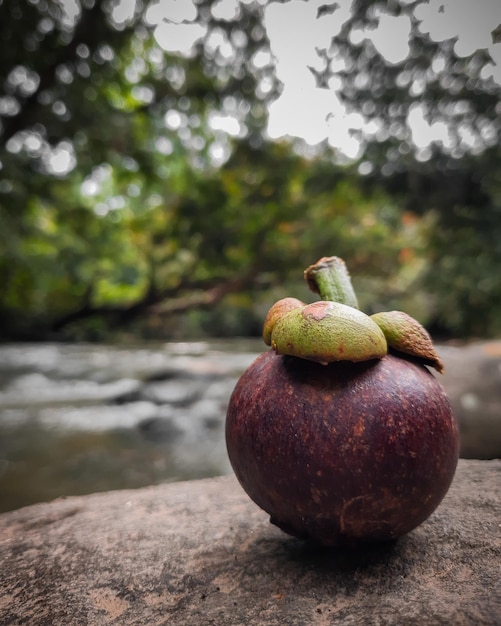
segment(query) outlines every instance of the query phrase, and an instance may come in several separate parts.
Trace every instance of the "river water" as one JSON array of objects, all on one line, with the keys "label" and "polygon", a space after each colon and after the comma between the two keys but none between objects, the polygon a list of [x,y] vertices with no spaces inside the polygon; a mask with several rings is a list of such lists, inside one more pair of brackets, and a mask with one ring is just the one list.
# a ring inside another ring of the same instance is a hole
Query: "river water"
[{"label": "river water", "polygon": [[59,497],[219,475],[231,472],[224,442],[224,421],[229,396],[240,374],[266,346],[259,340],[224,340],[204,342],[148,344],[124,346],[60,344],[24,344],[0,346],[0,512]]}]

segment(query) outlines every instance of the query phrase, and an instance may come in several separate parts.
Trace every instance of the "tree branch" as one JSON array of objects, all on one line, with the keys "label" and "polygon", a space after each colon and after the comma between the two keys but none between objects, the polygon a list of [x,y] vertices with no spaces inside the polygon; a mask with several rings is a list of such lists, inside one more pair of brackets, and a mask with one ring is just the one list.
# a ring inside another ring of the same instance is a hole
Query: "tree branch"
[{"label": "tree branch", "polygon": [[213,280],[188,284],[160,292],[153,289],[148,289],[143,298],[129,306],[93,306],[87,301],[79,308],[64,315],[52,323],[51,332],[58,333],[66,327],[75,322],[96,317],[102,317],[113,320],[120,324],[125,324],[142,315],[150,314],[167,316],[177,314],[195,308],[205,308],[213,306],[220,302],[226,295],[237,292],[250,287],[255,283],[256,275],[256,270],[250,270],[243,275],[232,280],[221,282],[215,285]]}]

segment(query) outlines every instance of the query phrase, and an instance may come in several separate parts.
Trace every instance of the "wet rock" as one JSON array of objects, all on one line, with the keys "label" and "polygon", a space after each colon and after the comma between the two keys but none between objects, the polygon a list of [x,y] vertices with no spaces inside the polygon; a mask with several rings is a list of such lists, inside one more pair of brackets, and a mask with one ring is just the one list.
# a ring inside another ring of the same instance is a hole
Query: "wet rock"
[{"label": "wet rock", "polygon": [[50,427],[58,426],[68,430],[91,431],[89,432],[111,431],[115,429],[132,429],[137,427],[146,420],[151,419],[156,415],[158,410],[154,403],[143,401],[124,403],[117,406],[111,405],[89,406],[74,408],[47,408],[40,411],[38,418],[39,424]]},{"label": "wet rock", "polygon": [[139,380],[131,379],[122,379],[103,384],[88,380],[54,380],[41,373],[30,373],[19,377],[10,383],[0,394],[0,406],[6,408],[70,404],[74,405],[98,403],[105,401],[112,401],[137,392],[140,386]]},{"label": "wet rock", "polygon": [[144,398],[158,404],[168,404],[180,406],[187,406],[196,400],[201,397],[208,382],[202,378],[195,376],[193,377],[183,376],[173,379],[144,385],[142,392]]},{"label": "wet rock", "polygon": [[152,488],[69,498],[0,515],[0,589],[0,623],[61,626],[69,624],[136,625],[168,624],[175,626],[202,624],[222,626],[326,625],[337,623],[347,626],[421,624],[437,626],[499,626],[501,614],[500,557],[501,461],[460,461],[454,484],[440,507],[424,524],[394,544],[365,547],[355,551],[321,549],[287,536],[269,523],[266,515],[248,499],[233,477],[172,484]]},{"label": "wet rock", "polygon": [[228,399],[228,398],[221,399],[206,397],[191,405],[191,409],[194,415],[190,416],[190,420],[194,422],[198,428],[199,424],[203,428],[207,421],[219,420],[220,422],[224,422]]},{"label": "wet rock", "polygon": [[177,426],[175,422],[172,418],[162,417],[155,417],[142,421],[139,425],[139,430],[147,440],[157,443],[164,443],[175,444],[182,438],[183,430]]},{"label": "wet rock", "polygon": [[229,398],[238,380],[239,376],[229,376],[220,378],[213,381],[208,385],[204,393],[204,397],[208,399],[214,399],[218,401],[223,402],[225,406],[227,405]]},{"label": "wet rock", "polygon": [[501,341],[491,341],[489,342],[476,342],[465,345],[454,345],[440,346],[438,350],[444,362],[445,368],[444,376],[438,376],[449,397],[459,424],[461,449],[460,454],[462,458],[476,458],[480,459],[501,458]]}]

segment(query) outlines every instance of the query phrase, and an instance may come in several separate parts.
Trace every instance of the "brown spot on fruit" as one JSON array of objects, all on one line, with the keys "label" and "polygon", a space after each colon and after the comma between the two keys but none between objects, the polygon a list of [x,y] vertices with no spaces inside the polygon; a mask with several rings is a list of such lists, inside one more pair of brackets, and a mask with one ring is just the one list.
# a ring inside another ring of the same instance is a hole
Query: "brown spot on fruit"
[{"label": "brown spot on fruit", "polygon": [[317,301],[303,308],[302,310],[303,318],[311,320],[320,321],[331,315],[331,307],[329,302],[323,301]]},{"label": "brown spot on fruit", "polygon": [[365,425],[363,415],[362,417],[359,421],[355,426],[353,430],[355,437],[359,438],[364,434],[365,430]]}]

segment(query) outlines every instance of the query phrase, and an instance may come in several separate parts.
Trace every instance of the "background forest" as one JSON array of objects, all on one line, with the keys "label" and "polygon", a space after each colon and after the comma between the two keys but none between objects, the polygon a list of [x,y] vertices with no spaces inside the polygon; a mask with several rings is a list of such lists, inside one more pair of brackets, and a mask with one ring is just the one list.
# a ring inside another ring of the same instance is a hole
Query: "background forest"
[{"label": "background forest", "polygon": [[[347,262],[364,311],[402,308],[425,324],[435,336],[464,338],[501,335],[501,79],[491,49],[501,50],[499,25],[493,23],[485,47],[459,51],[454,34],[439,41],[419,26],[423,0],[353,1],[350,13],[327,46],[317,45],[318,63],[310,70],[320,90],[336,82],[343,105],[373,126],[351,130],[361,149],[349,158],[326,140],[311,145],[301,138],[269,136],[268,110],[284,90],[264,18],[271,2],[253,0],[176,2],[0,0],[0,337],[5,340],[113,340],[129,336],[168,339],[259,334],[266,309],[285,294],[311,300],[302,279],[302,270],[323,255],[339,255]],[[410,26],[409,55],[396,63],[380,55],[371,38],[359,35],[375,30],[382,16],[406,17]],[[443,139],[422,146],[408,120],[415,111],[424,111],[426,124],[447,130]],[[174,30],[166,30],[170,45],[161,45],[161,31],[176,26],[180,38],[197,28],[192,48],[184,52],[174,50]],[[341,2],[314,2],[317,21],[335,17]],[[180,5],[191,7],[192,14],[182,18]],[[317,113],[305,107],[304,121]]]}]

